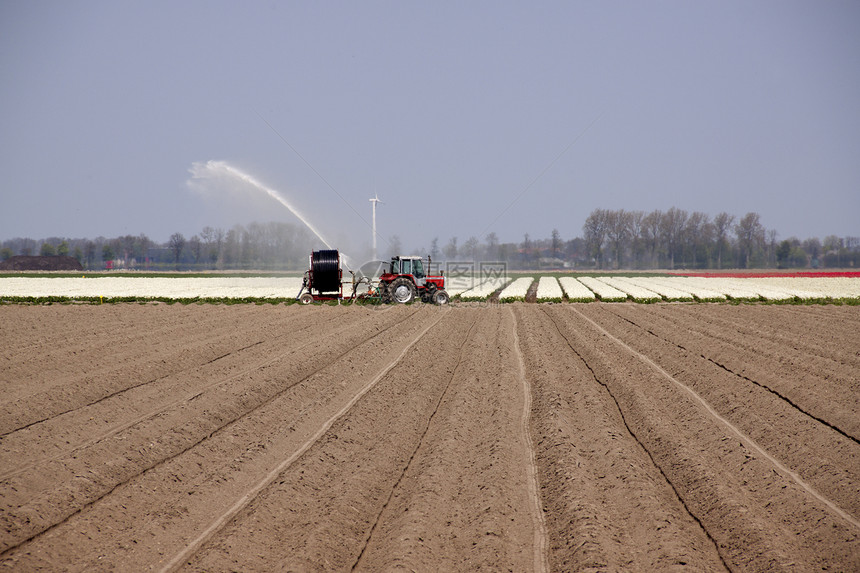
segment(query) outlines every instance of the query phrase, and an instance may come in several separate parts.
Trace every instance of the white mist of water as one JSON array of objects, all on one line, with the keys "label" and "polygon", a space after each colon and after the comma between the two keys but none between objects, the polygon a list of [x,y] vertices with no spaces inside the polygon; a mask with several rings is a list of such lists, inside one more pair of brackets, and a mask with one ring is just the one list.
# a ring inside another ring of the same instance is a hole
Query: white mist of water
[{"label": "white mist of water", "polygon": [[333,248],[330,244],[308,219],[293,206],[277,191],[266,186],[252,176],[222,161],[211,160],[204,163],[196,161],[189,170],[191,174],[191,182],[199,183],[205,180],[214,180],[222,178],[228,178],[240,181],[268,195],[286,208],[295,216],[329,249]]}]

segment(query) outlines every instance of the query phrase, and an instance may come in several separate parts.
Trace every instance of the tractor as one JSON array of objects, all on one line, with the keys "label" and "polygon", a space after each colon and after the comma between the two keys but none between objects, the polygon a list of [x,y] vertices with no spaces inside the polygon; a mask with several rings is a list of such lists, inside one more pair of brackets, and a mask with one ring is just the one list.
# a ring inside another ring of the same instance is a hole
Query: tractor
[{"label": "tractor", "polygon": [[[395,302],[403,304],[412,302],[419,297],[424,302],[442,305],[449,302],[448,293],[444,290],[445,282],[444,273],[437,276],[426,276],[422,258],[417,256],[396,256],[391,258],[390,269],[379,277],[379,289],[382,302]],[[428,266],[431,261],[428,256]]]},{"label": "tractor", "polygon": [[[352,292],[348,299],[352,301],[359,300],[375,300],[387,303],[395,302],[403,304],[412,302],[419,297],[422,301],[441,305],[449,302],[448,293],[444,290],[445,282],[444,275],[434,276],[426,276],[422,259],[417,256],[398,256],[392,258],[388,271],[383,273],[377,281],[370,277],[352,271]],[[344,301],[344,286],[340,252],[333,250],[312,251],[309,261],[309,270],[305,273],[302,286],[296,298],[303,304],[325,301]],[[367,290],[359,293],[363,289]]]}]

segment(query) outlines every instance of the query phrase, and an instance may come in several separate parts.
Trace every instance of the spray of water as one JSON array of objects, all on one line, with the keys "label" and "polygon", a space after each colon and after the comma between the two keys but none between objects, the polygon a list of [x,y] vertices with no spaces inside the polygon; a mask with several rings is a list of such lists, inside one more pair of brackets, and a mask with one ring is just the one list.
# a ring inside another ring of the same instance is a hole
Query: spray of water
[{"label": "spray of water", "polygon": [[222,161],[211,160],[205,163],[195,162],[190,169],[192,181],[221,178],[226,177],[238,180],[268,195],[286,208],[304,224],[327,248],[332,249],[331,245],[309,220],[292,205],[277,191],[266,186],[250,175]]},{"label": "spray of water", "polygon": [[[296,217],[329,249],[334,249],[319,230],[315,228],[308,218],[301,213],[292,205],[277,191],[268,187],[249,174],[223,161],[210,160],[206,162],[195,162],[189,170],[192,175],[188,185],[193,186],[202,185],[207,181],[226,179],[242,182],[248,186],[266,194],[286,208]],[[346,267],[351,269],[350,259],[345,253],[341,252]]]}]

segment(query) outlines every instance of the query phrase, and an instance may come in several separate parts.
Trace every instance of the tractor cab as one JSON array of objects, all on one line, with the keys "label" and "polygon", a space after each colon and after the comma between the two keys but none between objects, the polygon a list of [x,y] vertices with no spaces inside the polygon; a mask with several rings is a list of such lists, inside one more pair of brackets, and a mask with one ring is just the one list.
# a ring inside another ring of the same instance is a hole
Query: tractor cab
[{"label": "tractor cab", "polygon": [[424,286],[426,282],[426,276],[423,266],[423,262],[421,258],[416,256],[397,256],[391,258],[390,271],[390,275],[412,275],[415,285],[420,288]]}]

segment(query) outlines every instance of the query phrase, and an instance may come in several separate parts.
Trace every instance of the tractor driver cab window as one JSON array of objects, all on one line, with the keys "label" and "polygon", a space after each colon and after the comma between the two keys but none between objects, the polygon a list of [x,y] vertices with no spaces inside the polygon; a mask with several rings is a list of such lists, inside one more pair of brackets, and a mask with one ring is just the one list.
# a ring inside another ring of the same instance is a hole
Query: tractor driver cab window
[{"label": "tractor driver cab window", "polygon": [[423,262],[419,259],[414,260],[413,275],[417,278],[422,278],[425,276],[423,268]]},{"label": "tractor driver cab window", "polygon": [[412,261],[408,259],[401,259],[401,274],[412,274]]}]

